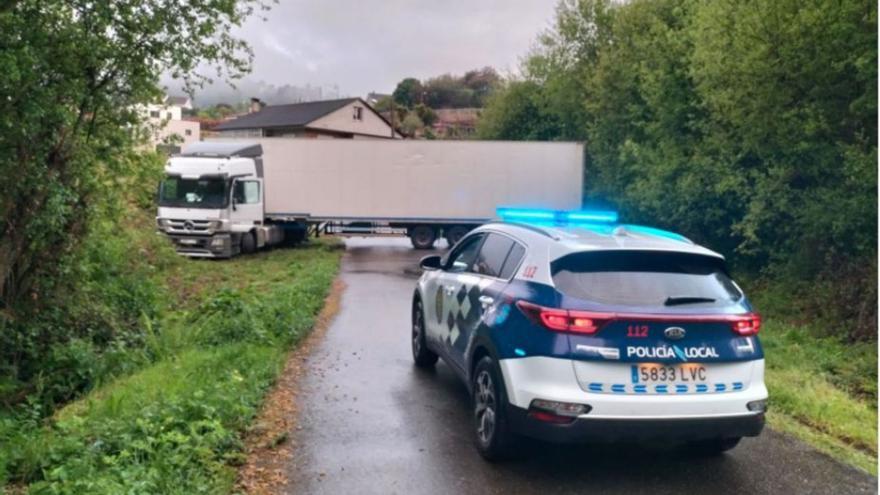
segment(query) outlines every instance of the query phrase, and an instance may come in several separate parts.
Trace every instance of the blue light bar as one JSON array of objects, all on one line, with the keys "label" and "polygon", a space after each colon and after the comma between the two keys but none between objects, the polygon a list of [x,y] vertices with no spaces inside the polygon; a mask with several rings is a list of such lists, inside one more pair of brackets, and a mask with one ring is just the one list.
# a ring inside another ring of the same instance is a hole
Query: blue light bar
[{"label": "blue light bar", "polygon": [[550,210],[531,209],[521,208],[513,208],[501,207],[496,210],[498,215],[502,220],[509,221],[555,221],[557,212]]},{"label": "blue light bar", "polygon": [[576,223],[597,223],[604,224],[617,222],[618,218],[617,212],[604,210],[588,210],[572,211],[520,208],[499,207],[496,212],[503,221],[565,225]]},{"label": "blue light bar", "polygon": [[633,233],[666,238],[686,243],[693,244],[691,240],[677,233],[651,227],[627,224],[622,226],[628,231]]},{"label": "blue light bar", "polygon": [[618,213],[615,211],[591,210],[581,211],[563,212],[565,219],[569,222],[585,222],[610,223],[614,223],[618,221]]}]

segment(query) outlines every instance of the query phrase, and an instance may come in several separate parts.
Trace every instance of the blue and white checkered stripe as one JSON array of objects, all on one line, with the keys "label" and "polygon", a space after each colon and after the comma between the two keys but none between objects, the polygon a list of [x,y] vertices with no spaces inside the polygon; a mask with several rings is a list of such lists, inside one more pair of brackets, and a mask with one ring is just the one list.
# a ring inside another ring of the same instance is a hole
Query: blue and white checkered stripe
[{"label": "blue and white checkered stripe", "polygon": [[644,384],[632,384],[592,382],[588,384],[588,392],[599,393],[626,394],[693,394],[734,392],[743,390],[745,385],[741,382],[724,383],[718,382],[707,384],[658,384],[654,385]]}]

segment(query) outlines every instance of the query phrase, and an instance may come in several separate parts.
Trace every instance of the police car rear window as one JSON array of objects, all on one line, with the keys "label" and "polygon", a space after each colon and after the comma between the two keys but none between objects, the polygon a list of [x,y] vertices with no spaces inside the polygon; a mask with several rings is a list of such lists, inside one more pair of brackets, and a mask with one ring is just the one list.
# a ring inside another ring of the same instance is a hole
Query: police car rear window
[{"label": "police car rear window", "polygon": [[556,289],[567,296],[606,304],[643,307],[648,306],[660,307],[675,306],[724,307],[735,303],[744,297],[730,278],[721,260],[713,257],[692,254],[649,251],[598,251],[574,253],[555,260],[551,265],[551,273]]}]

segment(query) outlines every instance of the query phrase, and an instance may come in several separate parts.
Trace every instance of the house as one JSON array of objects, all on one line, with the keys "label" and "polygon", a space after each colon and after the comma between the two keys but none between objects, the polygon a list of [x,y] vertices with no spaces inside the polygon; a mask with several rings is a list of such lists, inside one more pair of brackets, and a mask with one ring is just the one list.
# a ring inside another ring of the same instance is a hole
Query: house
[{"label": "house", "polygon": [[444,109],[435,109],[437,118],[431,126],[433,130],[438,137],[453,139],[470,137],[476,132],[476,125],[479,118],[481,109],[477,108],[446,108]]},{"label": "house", "polygon": [[183,146],[200,140],[200,126],[198,122],[183,118],[183,109],[191,110],[193,107],[190,98],[185,96],[165,96],[160,102],[151,104],[139,108],[138,111],[144,123],[144,131],[150,147],[164,147],[174,152]]},{"label": "house", "polygon": [[369,138],[402,138],[401,134],[392,131],[391,124],[361,98],[339,99],[279,105],[265,105],[258,101],[252,101],[251,112],[220,124],[213,129],[224,137],[280,137],[303,138],[346,138],[350,139]]}]

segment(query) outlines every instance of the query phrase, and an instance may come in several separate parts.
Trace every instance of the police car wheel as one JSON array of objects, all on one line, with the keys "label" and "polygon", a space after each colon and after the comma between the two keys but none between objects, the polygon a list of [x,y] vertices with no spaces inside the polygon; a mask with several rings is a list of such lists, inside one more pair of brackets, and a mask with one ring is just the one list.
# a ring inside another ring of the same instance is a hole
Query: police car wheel
[{"label": "police car wheel", "polygon": [[472,388],[474,421],[474,439],[477,450],[483,458],[491,462],[507,459],[511,457],[516,438],[509,428],[505,412],[507,400],[503,383],[494,360],[490,357],[486,356],[479,361],[474,371]]},{"label": "police car wheel", "polygon": [[417,300],[413,308],[412,325],[412,336],[411,340],[412,346],[412,352],[415,364],[419,367],[431,367],[438,361],[438,355],[428,349],[425,340],[425,330],[423,309],[421,300]]},{"label": "police car wheel", "polygon": [[721,438],[692,442],[689,447],[700,454],[707,456],[719,455],[736,447],[742,438],[739,437],[732,437],[728,438]]}]

